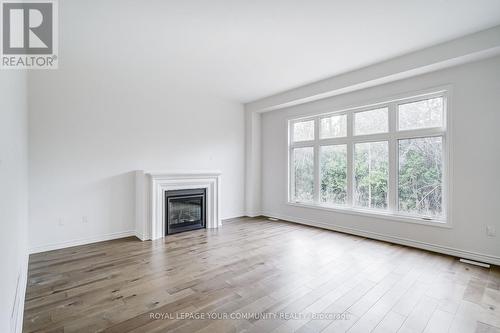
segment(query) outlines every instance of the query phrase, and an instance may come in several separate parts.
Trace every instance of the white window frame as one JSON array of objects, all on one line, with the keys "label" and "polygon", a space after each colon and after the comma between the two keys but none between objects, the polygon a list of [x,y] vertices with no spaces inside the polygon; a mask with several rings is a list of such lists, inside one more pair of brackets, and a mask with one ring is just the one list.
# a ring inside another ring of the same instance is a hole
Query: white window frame
[{"label": "white window frame", "polygon": [[[449,181],[451,168],[450,127],[450,89],[446,88],[411,94],[404,97],[397,98],[362,106],[324,113],[320,113],[303,117],[288,119],[288,144],[287,201],[288,205],[325,210],[370,217],[442,227],[451,227],[451,206],[450,201],[451,185]],[[443,159],[442,217],[428,217],[398,212],[398,177],[399,171],[398,140],[437,136],[442,137]],[[383,210],[356,207],[353,203],[353,188],[354,182],[353,165],[354,147],[356,143],[387,141],[389,152],[388,207]],[[338,145],[347,144],[347,201],[346,205],[325,204],[320,202],[320,171],[319,154],[321,146]],[[443,97],[443,105],[442,126],[418,129],[404,130],[398,130],[398,105],[429,99]],[[314,189],[313,202],[298,202],[293,200],[294,187],[293,148],[313,147],[314,153]],[[365,135],[354,135],[354,113],[388,107],[388,132]],[[334,138],[320,139],[320,118],[341,114],[347,114],[347,136]],[[293,142],[293,127],[294,123],[308,120],[315,120],[314,140]]]}]

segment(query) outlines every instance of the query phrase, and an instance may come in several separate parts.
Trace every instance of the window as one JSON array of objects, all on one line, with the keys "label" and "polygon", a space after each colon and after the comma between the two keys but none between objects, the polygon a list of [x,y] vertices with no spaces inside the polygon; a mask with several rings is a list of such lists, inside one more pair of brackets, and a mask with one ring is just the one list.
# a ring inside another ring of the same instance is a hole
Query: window
[{"label": "window", "polygon": [[355,118],[354,122],[355,126],[355,135],[363,135],[379,133],[384,133],[388,131],[388,110],[389,109],[385,108],[378,109],[360,112],[355,113]]},{"label": "window", "polygon": [[399,130],[406,130],[423,128],[434,127],[441,127],[443,118],[443,97],[429,99],[403,104],[399,105]]},{"label": "window", "polygon": [[442,172],[443,156],[442,137],[434,137],[410,139],[401,139],[398,144],[399,158],[398,189],[398,196],[399,200],[398,204],[399,210],[404,212],[426,216],[441,216],[442,212]]},{"label": "window", "polygon": [[290,184],[289,203],[312,206],[320,206],[327,209],[337,209],[366,214],[379,214],[401,220],[418,221],[425,223],[446,222],[447,216],[447,160],[446,101],[446,91],[383,103],[370,107],[357,108],[329,114],[324,114],[290,121],[290,141],[289,145],[290,167]]},{"label": "window", "polygon": [[325,203],[340,204],[345,204],[347,201],[347,146],[345,145],[338,145],[324,146],[320,147],[321,184],[321,202]]},{"label": "window", "polygon": [[303,121],[305,122],[300,122],[294,123],[293,132],[293,141],[296,142],[314,140],[314,121]]},{"label": "window", "polygon": [[347,117],[344,113],[344,115],[337,115],[321,118],[321,139],[341,137],[345,137],[347,134]]},{"label": "window", "polygon": [[295,200],[307,202],[313,200],[314,188],[314,156],[312,147],[307,147],[303,148],[297,148],[293,150],[294,179],[294,197],[297,199]]},{"label": "window", "polygon": [[354,146],[355,153],[354,154],[354,205],[357,206],[369,208],[383,209],[387,208],[388,190],[388,171],[389,167],[388,148],[388,141],[379,142],[357,143]]}]

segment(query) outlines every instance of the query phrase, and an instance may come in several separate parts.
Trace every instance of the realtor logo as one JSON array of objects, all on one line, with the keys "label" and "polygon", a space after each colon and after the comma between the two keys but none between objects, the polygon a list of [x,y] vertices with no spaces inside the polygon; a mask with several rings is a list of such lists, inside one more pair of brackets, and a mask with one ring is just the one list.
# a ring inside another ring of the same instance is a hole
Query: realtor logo
[{"label": "realtor logo", "polygon": [[56,69],[58,64],[57,49],[57,4],[55,0],[37,1],[39,0],[25,1],[2,0],[1,5],[2,31],[1,35],[2,39],[1,66],[4,69],[12,68],[17,69]]}]

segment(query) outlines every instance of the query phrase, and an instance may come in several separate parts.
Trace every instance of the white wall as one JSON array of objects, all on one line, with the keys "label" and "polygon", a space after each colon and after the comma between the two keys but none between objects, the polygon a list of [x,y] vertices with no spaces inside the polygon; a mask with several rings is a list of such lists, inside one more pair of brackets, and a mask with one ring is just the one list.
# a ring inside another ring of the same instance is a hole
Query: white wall
[{"label": "white wall", "polygon": [[255,217],[261,214],[261,156],[260,152],[262,144],[261,139],[261,116],[259,113],[246,111],[245,114],[245,170],[245,211],[247,216]]},{"label": "white wall", "polygon": [[55,71],[32,71],[29,78],[30,182],[30,247],[36,251],[61,246],[66,242],[77,240],[87,241],[123,235],[134,229],[134,170],[179,171],[188,170],[220,170],[222,174],[222,218],[228,218],[243,215],[244,179],[244,115],[242,105],[216,93],[214,84],[205,78],[201,84],[196,73],[187,68],[173,68],[169,62],[169,52],[176,51],[176,46],[166,44],[160,33],[165,30],[161,20],[139,15],[142,10],[152,10],[141,6],[139,2],[115,2],[103,4],[97,10],[83,1],[60,2],[60,68]]},{"label": "white wall", "polygon": [[0,71],[0,223],[1,227],[0,238],[0,266],[2,270],[0,277],[0,332],[12,332],[20,330],[24,303],[24,293],[26,285],[27,265],[27,232],[28,210],[28,180],[27,161],[28,157],[27,142],[27,113],[26,90],[26,74],[18,71]]},{"label": "white wall", "polygon": [[[496,226],[497,233],[500,232],[500,216],[498,210],[500,199],[498,168],[500,164],[500,79],[500,56],[490,59],[415,77],[396,82],[285,109],[270,112],[262,114],[262,198],[263,214],[301,222],[333,227],[337,229],[451,253],[472,257],[477,253],[482,254],[480,257],[491,262],[500,263],[500,242],[498,237],[487,237],[486,232],[486,225]],[[452,207],[453,227],[450,229],[357,216],[287,205],[287,117],[303,115],[359,105],[378,99],[449,84],[453,86],[452,106],[453,148],[453,180]]]}]

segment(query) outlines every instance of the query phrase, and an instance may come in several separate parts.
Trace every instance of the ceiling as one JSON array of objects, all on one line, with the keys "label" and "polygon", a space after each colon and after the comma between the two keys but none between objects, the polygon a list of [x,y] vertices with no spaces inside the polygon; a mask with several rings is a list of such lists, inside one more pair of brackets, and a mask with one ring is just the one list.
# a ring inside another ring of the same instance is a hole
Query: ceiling
[{"label": "ceiling", "polygon": [[65,1],[60,2],[61,66],[67,65],[74,61],[132,70],[148,68],[160,73],[165,80],[197,89],[205,89],[229,99],[241,102],[247,102],[426,47],[500,24],[500,0],[398,0],[360,1],[331,0],[327,1],[259,0],[139,1],[135,0],[107,1]]}]

